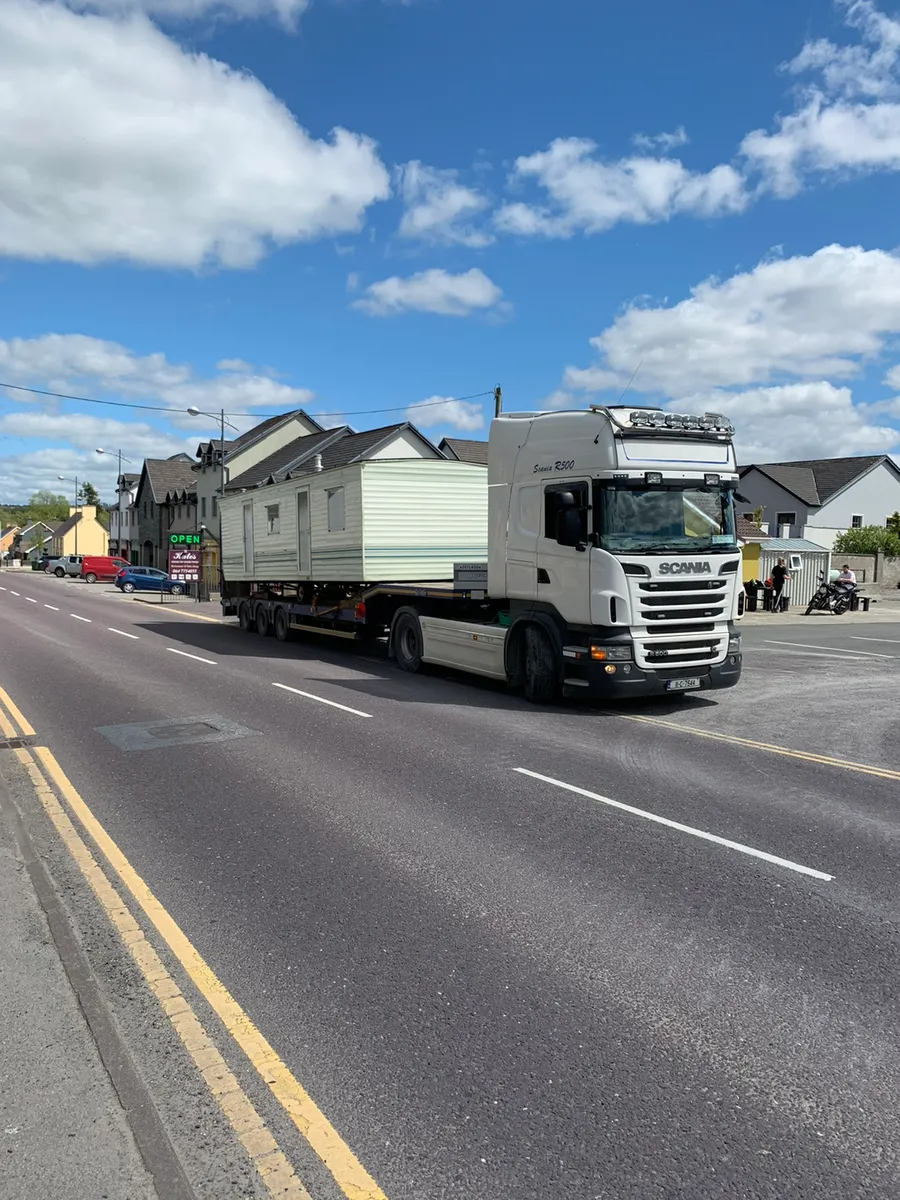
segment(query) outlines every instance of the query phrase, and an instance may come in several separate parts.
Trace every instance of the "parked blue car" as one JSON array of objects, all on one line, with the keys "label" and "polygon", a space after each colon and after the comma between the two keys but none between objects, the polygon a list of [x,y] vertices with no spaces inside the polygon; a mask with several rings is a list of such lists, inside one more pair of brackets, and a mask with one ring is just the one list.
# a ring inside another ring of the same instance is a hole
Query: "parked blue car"
[{"label": "parked blue car", "polygon": [[131,566],[120,571],[115,580],[115,586],[120,590],[126,593],[131,593],[138,590],[155,591],[164,591],[175,596],[185,594],[185,585],[179,581],[172,580],[167,573],[150,567]]}]

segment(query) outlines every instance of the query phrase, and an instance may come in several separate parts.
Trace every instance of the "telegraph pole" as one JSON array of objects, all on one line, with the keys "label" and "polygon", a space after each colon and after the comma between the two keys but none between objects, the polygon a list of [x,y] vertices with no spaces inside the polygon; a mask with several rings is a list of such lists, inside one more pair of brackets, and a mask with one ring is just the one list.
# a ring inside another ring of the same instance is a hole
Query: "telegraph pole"
[{"label": "telegraph pole", "polygon": [[496,386],[494,390],[495,412],[495,417],[500,417],[502,406],[502,391],[500,386]]}]

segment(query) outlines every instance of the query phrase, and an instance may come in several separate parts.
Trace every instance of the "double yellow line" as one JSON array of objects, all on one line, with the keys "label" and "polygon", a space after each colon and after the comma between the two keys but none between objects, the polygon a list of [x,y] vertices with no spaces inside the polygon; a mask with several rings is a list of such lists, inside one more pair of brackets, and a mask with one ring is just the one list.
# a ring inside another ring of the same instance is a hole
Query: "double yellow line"
[{"label": "double yellow line", "polygon": [[[194,1011],[71,818],[75,818],[221,1021],[233,1041],[240,1047],[311,1148],[324,1163],[347,1200],[383,1200],[387,1197],[259,1030],[147,886],[89,808],[47,747],[16,748],[13,753],[26,772],[44,809],[204,1079],[212,1095],[240,1141],[270,1194],[290,1200],[311,1200],[310,1195]],[[35,737],[34,729],[6,692],[0,687],[0,729],[7,740]]]}]

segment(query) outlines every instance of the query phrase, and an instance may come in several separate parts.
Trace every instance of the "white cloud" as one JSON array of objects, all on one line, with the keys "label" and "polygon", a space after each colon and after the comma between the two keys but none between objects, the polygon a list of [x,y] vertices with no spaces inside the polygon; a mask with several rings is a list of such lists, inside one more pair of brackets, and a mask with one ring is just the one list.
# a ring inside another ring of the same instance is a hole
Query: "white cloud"
[{"label": "white cloud", "polygon": [[484,425],[484,416],[481,405],[452,398],[433,396],[412,405],[407,409],[406,416],[410,422],[424,429],[439,426],[449,426],[462,432],[472,432],[482,429]]},{"label": "white cloud", "polygon": [[799,109],[778,119],[774,134],[758,129],[745,136],[740,148],[751,169],[762,172],[767,186],[777,195],[787,197],[798,192],[809,174],[831,172],[863,172],[900,169],[900,104],[890,102],[900,97],[900,21],[885,16],[868,0],[837,0],[849,26],[860,33],[860,44],[839,47],[825,39],[807,43],[785,69],[795,76],[815,71],[822,77],[819,84],[802,89]]},{"label": "white cloud", "polygon": [[688,298],[668,307],[631,306],[592,342],[601,360],[579,376],[577,369],[566,374],[567,385],[592,390],[623,388],[640,362],[641,366],[631,387],[636,391],[680,397],[709,388],[742,387],[794,379],[849,379],[860,373],[866,361],[879,355],[900,331],[900,256],[883,251],[830,245],[809,256],[764,262],[750,271],[725,280],[709,279],[695,287]]},{"label": "white cloud", "polygon": [[870,422],[867,408],[853,404],[850,388],[836,386],[826,381],[809,382],[751,389],[738,392],[715,391],[686,397],[669,408],[694,412],[714,411],[730,416],[736,428],[736,447],[740,463],[846,456],[867,453],[885,453],[900,445],[900,430]]},{"label": "white cloud", "polygon": [[[115,497],[115,483],[117,472],[117,463],[114,457],[109,461],[93,452],[59,446],[0,457],[0,496],[6,504],[24,502],[37,490],[48,490],[58,495],[64,495],[71,501],[75,487],[67,480],[76,478],[94,483],[104,502],[112,502]],[[64,475],[65,481],[59,481],[58,475]]]},{"label": "white cloud", "polygon": [[632,143],[639,149],[646,151],[660,150],[664,153],[688,143],[689,139],[683,126],[679,126],[676,130],[655,135],[635,134],[632,138]]},{"label": "white cloud", "polygon": [[[169,424],[196,431],[198,441],[209,434],[208,419],[189,416],[185,410],[192,405],[207,412],[246,413],[258,409],[282,411],[305,407],[314,399],[314,393],[306,389],[293,387],[258,372],[241,360],[225,359],[218,363],[219,374],[199,377],[188,364],[171,364],[162,353],[141,356],[117,343],[76,334],[49,334],[37,338],[0,340],[0,377],[6,382],[73,394],[89,393],[101,398],[107,396],[160,405],[173,411],[164,415]],[[243,430],[256,423],[255,417],[234,417],[234,423]],[[11,396],[21,399],[21,394],[10,392]]]},{"label": "white cloud", "polygon": [[32,410],[7,413],[0,417],[0,433],[13,437],[54,441],[95,455],[90,461],[94,474],[111,473],[116,475],[117,460],[114,454],[110,458],[96,455],[96,447],[116,451],[121,447],[132,461],[132,470],[138,470],[143,457],[165,457],[182,452],[193,453],[198,439],[165,432],[142,422],[127,422],[111,418],[95,417],[82,413],[54,413]]},{"label": "white cloud", "polygon": [[212,17],[236,19],[255,19],[273,16],[287,29],[294,29],[299,17],[309,6],[309,0],[65,0],[68,7],[75,10],[90,11],[103,15],[118,16],[139,12],[158,19],[176,21]]},{"label": "white cloud", "polygon": [[896,365],[887,371],[883,381],[886,386],[900,390],[900,365]]},{"label": "white cloud", "polygon": [[338,128],[327,141],[312,138],[259,80],[204,55],[188,53],[138,14],[122,19],[75,14],[57,4],[2,0],[0,20],[0,255],[88,264],[118,259],[157,266],[197,268],[208,263],[244,268],[258,261],[271,246],[359,230],[368,206],[390,194],[389,177],[370,139]]},{"label": "white cloud", "polygon": [[552,204],[535,206],[520,202],[505,205],[494,215],[498,228],[506,233],[568,237],[578,233],[599,233],[622,221],[644,224],[666,220],[680,212],[709,217],[742,211],[749,201],[742,176],[730,165],[720,165],[707,173],[691,172],[677,159],[637,156],[606,163],[597,156],[597,145],[588,139],[562,138],[554,140],[546,150],[517,159],[512,181],[515,186],[532,179],[547,193]]},{"label": "white cloud", "polygon": [[473,225],[471,221],[486,209],[489,201],[483,194],[460,183],[456,171],[434,169],[415,160],[397,169],[398,187],[406,208],[398,230],[401,237],[435,243],[459,244],[475,248],[483,247],[493,240],[491,235]]},{"label": "white cloud", "polygon": [[369,286],[364,297],[354,302],[353,307],[374,316],[386,316],[409,311],[420,311],[449,316],[467,316],[475,312],[494,309],[502,299],[502,290],[479,269],[473,268],[464,273],[453,274],[441,269],[431,269],[405,278],[394,276]]}]

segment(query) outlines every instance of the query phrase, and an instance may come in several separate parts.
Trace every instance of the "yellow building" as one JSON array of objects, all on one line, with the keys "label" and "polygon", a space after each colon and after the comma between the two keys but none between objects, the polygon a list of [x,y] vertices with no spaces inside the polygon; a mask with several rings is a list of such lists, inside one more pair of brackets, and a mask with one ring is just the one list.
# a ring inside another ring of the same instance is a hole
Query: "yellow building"
[{"label": "yellow building", "polygon": [[95,505],[84,505],[77,508],[70,507],[69,517],[54,531],[52,542],[52,555],[56,557],[72,555],[108,555],[108,532],[97,519]]}]

